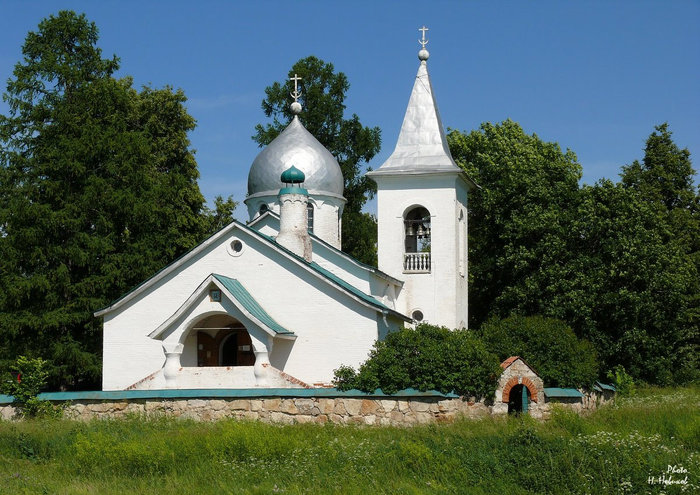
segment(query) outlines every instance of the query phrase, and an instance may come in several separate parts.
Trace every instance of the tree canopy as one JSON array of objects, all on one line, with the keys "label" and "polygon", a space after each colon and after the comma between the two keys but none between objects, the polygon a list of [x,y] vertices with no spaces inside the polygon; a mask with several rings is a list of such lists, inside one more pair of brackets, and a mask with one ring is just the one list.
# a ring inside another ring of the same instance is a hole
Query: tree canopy
[{"label": "tree canopy", "polygon": [[300,86],[301,95],[299,100],[303,108],[299,118],[308,131],[335,156],[339,163],[344,177],[344,196],[347,200],[342,217],[343,227],[342,250],[365,263],[376,265],[376,219],[361,211],[367,200],[373,196],[377,186],[363,174],[363,166],[379,152],[381,145],[380,128],[363,126],[356,114],[345,119],[345,98],[350,85],[344,72],[336,72],[333,65],[311,55],[296,62],[289,71],[287,80],[281,83],[276,81],[265,89],[266,96],[262,103],[262,108],[266,116],[273,118],[271,123],[256,125],[256,133],[252,138],[261,146],[267,145],[282,132],[293,116],[289,108],[293,86],[289,78],[296,74],[301,77]]},{"label": "tree canopy", "polygon": [[0,119],[0,364],[6,364],[21,354],[48,359],[51,387],[98,387],[101,368],[101,322],[91,314],[125,292],[201,241],[215,227],[197,185],[198,169],[187,136],[196,123],[184,108],[185,94],[170,88],[134,90],[130,78],[117,79],[113,76],[119,65],[118,57],[102,58],[97,27],[84,16],[65,10],[40,22],[37,32],[29,32],[22,50],[23,60],[17,64],[3,96],[11,111]]},{"label": "tree canopy", "polygon": [[520,356],[536,371],[547,387],[590,387],[599,376],[598,364],[594,348],[588,341],[578,339],[571,328],[564,321],[538,316],[525,317],[519,316],[512,316],[505,319],[494,318],[485,323],[477,333],[488,349],[496,354],[501,362],[512,356]]},{"label": "tree canopy", "polygon": [[499,124],[485,123],[477,130],[465,134],[452,129],[447,136],[452,156],[481,187],[472,193],[469,210],[470,288],[469,302],[470,326],[476,328],[491,316],[507,317],[512,312],[531,315],[546,313],[544,304],[553,294],[553,286],[566,275],[564,264],[568,256],[565,241],[569,228],[567,210],[576,203],[581,168],[573,151],[562,152],[558,144],[545,142],[536,135],[527,135],[516,121],[507,120]]},{"label": "tree canopy", "polygon": [[485,124],[472,133],[450,132],[448,139],[454,158],[483,187],[470,197],[470,327],[477,328],[493,317],[542,315],[563,320],[574,329],[576,335],[593,343],[605,372],[620,363],[638,379],[654,383],[686,382],[697,378],[698,298],[698,228],[698,193],[693,187],[693,171],[688,150],[680,150],[673,142],[667,124],[659,125],[647,141],[644,160],[622,168],[622,182],[617,184],[605,179],[591,186],[578,186],[581,170],[572,151],[562,152],[557,143],[546,143],[535,135],[526,135],[518,124],[508,120],[500,124]]}]

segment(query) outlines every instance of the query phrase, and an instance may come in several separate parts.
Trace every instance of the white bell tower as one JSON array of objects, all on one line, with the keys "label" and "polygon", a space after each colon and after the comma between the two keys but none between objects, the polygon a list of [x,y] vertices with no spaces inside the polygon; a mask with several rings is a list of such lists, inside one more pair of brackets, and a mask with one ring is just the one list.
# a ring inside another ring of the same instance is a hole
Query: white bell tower
[{"label": "white bell tower", "polygon": [[461,168],[456,165],[450,154],[427,69],[428,52],[425,48],[427,28],[423,27],[419,55],[420,64],[395,150],[381,167],[367,174],[377,183],[378,219],[378,269],[406,282],[397,300],[397,309],[412,317],[418,322],[423,321],[452,329],[466,327],[468,322],[467,261],[467,193],[476,186]]}]

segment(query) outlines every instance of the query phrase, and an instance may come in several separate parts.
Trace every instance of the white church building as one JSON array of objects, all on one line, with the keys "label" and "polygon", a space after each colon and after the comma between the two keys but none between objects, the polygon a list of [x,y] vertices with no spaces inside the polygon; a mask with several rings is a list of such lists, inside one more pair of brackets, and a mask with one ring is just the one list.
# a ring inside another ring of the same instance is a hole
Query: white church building
[{"label": "white church building", "polygon": [[[367,174],[377,183],[378,268],[367,266],[340,251],[344,180],[337,160],[306,130],[296,115],[286,129],[256,157],[249,172],[247,197],[248,223],[233,222],[96,315],[103,318],[103,390],[150,389],[193,389],[330,386],[334,370],[343,364],[356,367],[365,361],[375,341],[403,326],[422,321],[454,328],[467,326],[467,196],[474,185],[450,155],[427,68],[428,53],[424,37],[419,55],[420,64],[395,150],[382,166]],[[303,111],[296,100],[291,107],[295,115]]]}]

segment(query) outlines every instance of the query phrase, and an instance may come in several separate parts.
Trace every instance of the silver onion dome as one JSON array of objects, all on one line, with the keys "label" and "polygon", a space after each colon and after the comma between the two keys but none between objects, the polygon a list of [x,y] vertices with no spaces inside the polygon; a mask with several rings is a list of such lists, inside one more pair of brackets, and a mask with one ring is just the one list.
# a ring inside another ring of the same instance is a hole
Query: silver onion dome
[{"label": "silver onion dome", "polygon": [[340,166],[334,157],[312,134],[307,131],[296,116],[287,128],[262,151],[258,155],[253,162],[248,177],[248,197],[257,196],[277,195],[281,186],[280,175],[293,165],[305,174],[304,186],[308,191],[310,195],[317,194],[333,196],[342,198],[344,182]]}]

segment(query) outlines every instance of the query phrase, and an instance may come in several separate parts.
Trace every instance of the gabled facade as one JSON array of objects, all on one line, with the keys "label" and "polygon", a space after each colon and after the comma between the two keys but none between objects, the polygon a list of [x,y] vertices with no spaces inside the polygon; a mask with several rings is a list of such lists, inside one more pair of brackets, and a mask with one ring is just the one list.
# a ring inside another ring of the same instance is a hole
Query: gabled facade
[{"label": "gabled facade", "polygon": [[[103,390],[135,388],[238,388],[252,386],[299,386],[295,381],[283,381],[276,370],[307,384],[330,384],[334,370],[342,364],[357,366],[365,359],[374,341],[399,328],[408,318],[391,308],[393,301],[382,302],[383,295],[373,296],[313,262],[308,262],[277,243],[274,239],[238,222],[234,222],[214,236],[96,315],[104,318]],[[365,287],[379,286],[378,277],[367,270]]]}]

